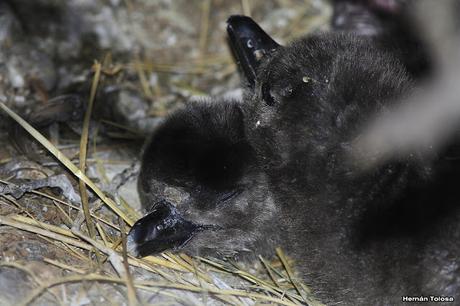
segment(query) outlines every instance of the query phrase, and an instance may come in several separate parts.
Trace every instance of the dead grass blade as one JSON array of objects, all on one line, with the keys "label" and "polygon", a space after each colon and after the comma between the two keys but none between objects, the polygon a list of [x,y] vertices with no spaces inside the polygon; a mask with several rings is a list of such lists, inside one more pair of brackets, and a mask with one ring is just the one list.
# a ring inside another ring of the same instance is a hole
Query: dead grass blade
[{"label": "dead grass blade", "polygon": [[316,306],[324,306],[324,304],[323,304],[316,300],[317,299],[312,298],[310,292],[308,292],[308,296],[306,293],[300,283],[295,276],[292,270],[284,253],[281,249],[282,248],[276,248],[276,252],[282,263],[285,269],[290,281],[295,288],[297,292],[301,295],[303,300],[307,305]]},{"label": "dead grass blade", "polygon": [[[231,289],[226,290],[209,288],[204,289],[198,286],[149,281],[139,281],[134,282],[134,286],[145,290],[160,288],[176,289],[199,293],[202,292],[206,292],[212,294],[236,296],[254,298],[264,302],[274,303],[275,305],[297,306],[290,301],[262,294],[244,291],[243,290]],[[52,281],[46,282],[36,289],[20,303],[17,305],[24,306],[28,305],[50,288],[62,284],[88,281],[105,282],[126,285],[126,283],[124,279],[94,274],[90,274],[88,275],[73,275],[56,279]]]},{"label": "dead grass blade", "polygon": [[[93,107],[98,85],[100,78],[101,68],[101,64],[96,61],[93,67],[95,73],[94,74],[89,100],[86,112],[84,118],[80,143],[79,162],[79,166],[81,173],[85,174],[86,170],[86,163],[88,143],[89,129],[92,112]],[[96,234],[96,230],[92,219],[89,207],[88,198],[88,194],[85,182],[81,178],[79,181],[80,194],[82,203],[82,206],[89,234],[92,239],[95,239]],[[96,253],[99,262],[99,253],[97,251]]]},{"label": "dead grass blade", "polygon": [[73,164],[69,158],[68,158],[48,140],[40,133],[28,123],[13,111],[9,108],[2,102],[0,102],[0,108],[4,111],[13,119],[19,124],[36,140],[41,144],[54,156],[70,171],[78,178],[84,181],[86,185],[90,187],[99,197],[104,203],[108,206],[120,217],[128,224],[131,226],[134,224],[134,220],[132,219],[121,210],[117,206],[115,202],[104,194],[101,189],[94,184],[80,169]]}]

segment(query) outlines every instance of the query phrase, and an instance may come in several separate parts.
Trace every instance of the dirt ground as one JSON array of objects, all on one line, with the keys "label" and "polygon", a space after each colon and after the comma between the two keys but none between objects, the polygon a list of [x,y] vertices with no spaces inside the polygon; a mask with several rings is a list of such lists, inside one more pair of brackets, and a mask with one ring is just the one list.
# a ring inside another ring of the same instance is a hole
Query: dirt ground
[{"label": "dirt ground", "polygon": [[[232,14],[250,15],[281,44],[313,31],[326,29],[330,12],[329,3],[321,0],[247,0],[235,1],[213,0],[68,0],[7,0],[0,2],[0,102],[22,117],[49,140],[50,144],[42,145],[5,112],[0,110],[0,268],[0,305],[161,305],[204,305],[320,304],[311,296],[307,285],[300,283],[289,269],[296,264],[274,249],[272,258],[249,264],[213,259],[191,258],[184,254],[165,253],[160,256],[141,259],[128,258],[124,249],[124,233],[129,230],[129,223],[142,215],[136,188],[136,174],[139,167],[139,156],[145,136],[168,114],[189,101],[214,96],[241,98],[240,78],[226,43],[225,21]],[[76,170],[63,164],[64,155],[72,165],[82,168],[88,180],[79,184]],[[82,203],[88,204],[93,226],[88,228]],[[50,151],[54,149],[59,151],[57,159]],[[87,155],[82,153],[81,144],[87,148]],[[98,191],[91,187],[89,181],[97,186]]]}]

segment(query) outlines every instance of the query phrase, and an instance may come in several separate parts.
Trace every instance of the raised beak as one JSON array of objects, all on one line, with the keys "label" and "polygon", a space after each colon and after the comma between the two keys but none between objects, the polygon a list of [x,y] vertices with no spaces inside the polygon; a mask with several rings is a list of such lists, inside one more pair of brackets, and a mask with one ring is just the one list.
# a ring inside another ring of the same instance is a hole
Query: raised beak
[{"label": "raised beak", "polygon": [[141,257],[158,253],[168,249],[175,249],[179,248],[188,242],[197,232],[203,230],[203,226],[198,225],[184,219],[173,205],[166,201],[163,201],[155,205],[155,209],[135,223],[128,234],[127,245],[128,252],[134,256]]},{"label": "raised beak", "polygon": [[236,59],[237,63],[249,84],[252,89],[255,83],[256,73],[261,59],[268,54],[276,50],[280,45],[273,40],[260,26],[249,17],[240,15],[232,15],[227,21],[228,41],[233,54]]}]

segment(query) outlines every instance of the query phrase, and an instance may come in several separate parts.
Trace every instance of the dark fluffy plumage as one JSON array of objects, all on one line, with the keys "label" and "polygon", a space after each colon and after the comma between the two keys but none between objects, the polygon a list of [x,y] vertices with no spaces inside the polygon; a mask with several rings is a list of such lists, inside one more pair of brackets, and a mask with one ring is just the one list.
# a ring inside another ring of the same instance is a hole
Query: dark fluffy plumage
[{"label": "dark fluffy plumage", "polygon": [[[395,101],[410,92],[414,86],[411,75],[396,54],[376,43],[373,38],[348,33],[328,33],[310,36],[266,54],[260,62],[254,84],[247,88],[243,101],[210,101],[190,104],[167,119],[153,135],[144,152],[139,187],[144,206],[151,212],[149,223],[142,218],[133,228],[128,239],[132,252],[141,255],[167,248],[180,249],[191,254],[226,256],[244,256],[254,254],[271,254],[276,246],[282,247],[297,260],[297,266],[304,279],[323,302],[350,305],[393,305],[399,303],[402,295],[433,295],[456,296],[460,288],[459,255],[460,217],[456,181],[460,169],[458,163],[448,159],[449,149],[429,159],[414,154],[402,157],[364,173],[348,159],[351,144],[368,120],[384,111]],[[183,232],[183,219],[195,230]],[[161,236],[162,248],[153,247]]]}]

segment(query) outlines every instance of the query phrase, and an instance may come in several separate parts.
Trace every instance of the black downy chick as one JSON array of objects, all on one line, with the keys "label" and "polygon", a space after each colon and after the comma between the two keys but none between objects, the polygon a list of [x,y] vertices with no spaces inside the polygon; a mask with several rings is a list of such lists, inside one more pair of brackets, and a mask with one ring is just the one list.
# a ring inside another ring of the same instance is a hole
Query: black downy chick
[{"label": "black downy chick", "polygon": [[328,304],[361,305],[392,305],[400,303],[403,295],[413,296],[428,295],[457,297],[460,287],[459,257],[460,213],[457,203],[459,192],[455,182],[460,170],[458,163],[444,159],[442,154],[427,160],[415,152],[364,173],[349,160],[349,150],[365,123],[372,117],[383,112],[397,100],[413,90],[415,81],[406,66],[394,53],[378,44],[374,38],[352,33],[337,32],[317,34],[296,41],[285,47],[278,45],[249,17],[233,16],[227,21],[230,43],[247,81],[243,102],[213,101],[191,104],[171,116],[153,134],[144,152],[139,183],[139,192],[148,214],[134,225],[128,237],[130,251],[139,257],[169,249],[182,250],[192,255],[241,256],[256,254],[272,254],[275,247],[280,246],[295,259],[300,273],[319,299]]},{"label": "black downy chick", "polygon": [[[138,187],[142,202],[149,214],[136,222],[129,235],[128,242],[132,254],[144,256],[170,249],[183,249],[192,254],[230,256],[235,256],[238,252],[253,251],[254,242],[259,242],[260,238],[257,230],[269,231],[273,230],[269,221],[275,216],[275,207],[272,200],[271,209],[267,211],[268,185],[265,174],[259,170],[255,158],[255,153],[245,136],[244,123],[240,102],[228,101],[191,102],[183,109],[172,114],[153,134],[144,152]],[[267,241],[267,249],[275,245]]]}]

